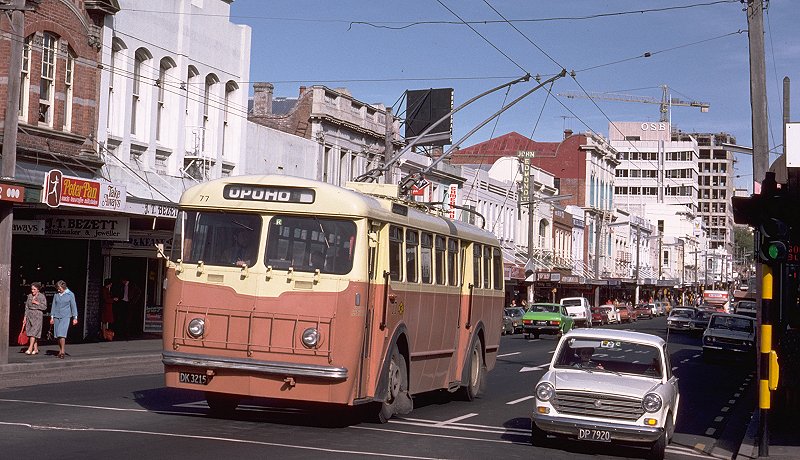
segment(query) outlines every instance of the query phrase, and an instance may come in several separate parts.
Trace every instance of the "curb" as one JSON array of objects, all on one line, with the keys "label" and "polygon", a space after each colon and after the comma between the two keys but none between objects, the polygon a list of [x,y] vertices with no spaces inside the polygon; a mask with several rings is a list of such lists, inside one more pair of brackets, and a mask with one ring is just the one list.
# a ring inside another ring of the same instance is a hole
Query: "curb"
[{"label": "curb", "polygon": [[757,408],[751,417],[748,427],[737,454],[734,458],[737,460],[749,460],[758,458],[758,447],[756,441],[756,435],[758,430],[759,420],[759,412]]},{"label": "curb", "polygon": [[120,364],[124,364],[161,361],[162,356],[160,352],[158,353],[135,354],[109,357],[77,358],[58,360],[51,356],[42,356],[47,360],[37,363],[19,363],[0,365],[0,374],[6,375],[49,370],[50,369],[59,369],[75,367],[100,367],[108,365]]}]

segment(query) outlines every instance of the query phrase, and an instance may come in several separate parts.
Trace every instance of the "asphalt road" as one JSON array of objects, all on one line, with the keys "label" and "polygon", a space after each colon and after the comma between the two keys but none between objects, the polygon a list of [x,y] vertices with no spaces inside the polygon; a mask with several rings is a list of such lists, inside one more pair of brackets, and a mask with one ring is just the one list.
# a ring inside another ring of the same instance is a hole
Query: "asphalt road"
[{"label": "asphalt road", "polygon": [[[268,400],[246,400],[232,416],[223,419],[210,416],[202,392],[164,389],[161,374],[133,375],[126,377],[45,384],[0,390],[0,451],[4,458],[31,457],[94,458],[181,458],[198,459],[243,458],[307,458],[315,455],[324,458],[538,458],[569,459],[644,458],[645,449],[564,440],[544,450],[529,445],[532,390],[552,355],[557,339],[550,337],[527,341],[520,334],[503,337],[499,363],[490,375],[485,395],[472,402],[460,401],[445,392],[416,396],[414,412],[383,425],[362,422],[358,411],[314,405],[292,407]],[[699,336],[669,335],[673,371],[678,375],[682,398],[675,435],[667,451],[668,459],[729,458],[736,451],[755,403],[756,394],[754,369],[727,362],[704,363],[701,356]],[[609,326],[665,335],[664,317],[635,323]]]}]

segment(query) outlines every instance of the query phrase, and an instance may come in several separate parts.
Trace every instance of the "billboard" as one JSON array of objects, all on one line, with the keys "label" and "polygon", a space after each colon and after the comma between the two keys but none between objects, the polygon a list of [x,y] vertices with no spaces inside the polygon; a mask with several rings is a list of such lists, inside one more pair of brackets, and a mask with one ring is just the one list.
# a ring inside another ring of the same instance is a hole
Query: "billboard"
[{"label": "billboard", "polygon": [[[409,142],[417,138],[427,129],[437,121],[452,111],[453,107],[453,88],[441,88],[437,89],[415,90],[406,90],[406,107],[405,138]],[[452,117],[447,117],[420,140],[416,145],[436,145],[440,146],[452,144]]]}]

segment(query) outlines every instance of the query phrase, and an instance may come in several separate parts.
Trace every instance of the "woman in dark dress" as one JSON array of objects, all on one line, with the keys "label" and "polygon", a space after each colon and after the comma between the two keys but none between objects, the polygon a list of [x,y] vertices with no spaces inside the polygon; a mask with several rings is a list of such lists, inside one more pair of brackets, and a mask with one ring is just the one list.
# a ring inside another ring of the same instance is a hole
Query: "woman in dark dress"
[{"label": "woman in dark dress", "polygon": [[43,319],[43,313],[47,308],[47,301],[45,295],[41,292],[42,284],[34,281],[31,285],[31,292],[27,297],[25,304],[25,312],[26,324],[25,326],[26,334],[29,338],[29,346],[25,353],[29,355],[34,355],[39,353],[38,346],[38,340],[41,336]]}]

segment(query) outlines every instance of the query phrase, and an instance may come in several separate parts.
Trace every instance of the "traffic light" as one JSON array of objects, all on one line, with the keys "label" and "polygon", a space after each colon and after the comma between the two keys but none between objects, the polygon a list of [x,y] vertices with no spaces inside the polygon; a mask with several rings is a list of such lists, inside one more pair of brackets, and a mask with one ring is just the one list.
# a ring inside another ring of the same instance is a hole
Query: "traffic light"
[{"label": "traffic light", "polygon": [[785,262],[787,259],[789,251],[790,227],[783,221],[773,217],[768,217],[763,220],[759,226],[759,232],[761,236],[759,252],[759,256],[762,262],[769,264],[779,264]]}]

